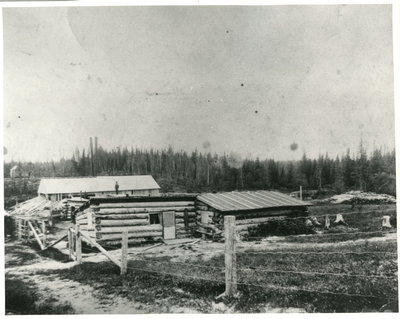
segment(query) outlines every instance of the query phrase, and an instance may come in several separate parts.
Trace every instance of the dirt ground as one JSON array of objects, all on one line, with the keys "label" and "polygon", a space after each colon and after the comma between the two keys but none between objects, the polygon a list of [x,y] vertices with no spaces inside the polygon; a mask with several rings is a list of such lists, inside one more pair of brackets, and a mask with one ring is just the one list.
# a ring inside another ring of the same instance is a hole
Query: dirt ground
[{"label": "dirt ground", "polygon": [[[204,304],[204,308],[192,306],[192,303],[170,303],[165,298],[157,302],[149,303],[144,297],[140,303],[136,298],[127,298],[120,294],[115,293],[112,289],[104,289],[104,283],[93,281],[88,284],[61,276],[63,270],[67,271],[73,269],[77,263],[69,259],[67,241],[62,241],[47,251],[41,252],[33,245],[29,246],[15,240],[6,239],[5,246],[5,280],[29,283],[35,293],[35,307],[30,314],[47,313],[49,309],[55,313],[98,314],[187,313],[231,313],[235,312],[232,306],[216,300],[209,300]],[[224,243],[193,239],[191,243],[163,244],[153,247],[155,243],[128,247],[128,261],[139,260],[144,257],[165,260],[180,263],[194,263],[206,262],[224,254]],[[284,237],[273,236],[254,241],[239,241],[237,245],[237,252],[252,251],[293,251],[312,248],[316,250],[323,249],[330,249],[345,250],[363,243],[377,244],[396,241],[396,233],[392,232],[380,237],[363,238],[352,240],[333,242],[304,242],[305,235],[299,235],[293,240],[288,240]],[[110,261],[105,255],[86,247],[83,252],[83,264],[99,264]],[[67,229],[71,226],[70,221],[59,221],[48,235],[48,242],[54,241],[67,233]],[[261,304],[258,308],[263,312],[306,312],[303,308],[292,307],[280,308],[266,304]],[[184,292],[179,288],[173,287],[169,293],[179,299],[180,294],[186,293],[188,299],[196,299],[196,295]],[[106,250],[117,259],[121,259],[121,249]],[[9,314],[21,314],[14,309],[7,309]],[[46,307],[39,311],[37,305],[49,303]],[[317,208],[323,213],[332,207]]]},{"label": "dirt ground", "polygon": [[[60,270],[72,268],[77,264],[73,261],[66,261],[68,253],[66,242],[61,242],[55,246],[57,253],[49,253],[45,256],[32,247],[13,241],[8,241],[5,245],[6,254],[5,258],[6,268],[5,272],[6,278],[15,278],[28,281],[33,283],[38,295],[37,304],[46,300],[50,297],[54,306],[68,304],[73,308],[72,312],[78,314],[131,314],[172,312],[177,313],[198,313],[198,309],[187,307],[168,306],[160,304],[151,304],[132,301],[120,295],[112,295],[104,296],[104,292],[100,293],[96,288],[76,281],[64,279],[55,274],[43,274],[43,271]],[[169,257],[171,261],[184,262],[207,260],[219,254],[223,254],[224,247],[222,243],[201,240],[192,244],[170,245],[162,245],[143,251],[144,247],[132,247],[128,248],[129,260],[134,260],[143,254],[147,257]],[[267,251],[281,248],[295,250],[309,245],[304,243],[285,243],[278,237],[271,237],[255,243],[243,242],[238,244],[238,251],[250,249]],[[83,263],[91,262],[96,263],[107,261],[107,257],[100,253],[83,253]],[[232,313],[233,309],[218,301],[212,303],[207,312],[218,313]],[[265,305],[264,312],[305,312],[300,308],[278,308]],[[385,237],[371,238],[367,240],[372,243],[379,241],[396,239],[396,234],[392,233]],[[121,249],[115,249],[109,253],[119,259],[121,254]],[[337,247],[338,243],[319,243],[317,247],[326,247],[334,245]],[[61,224],[59,230],[66,226]]]}]

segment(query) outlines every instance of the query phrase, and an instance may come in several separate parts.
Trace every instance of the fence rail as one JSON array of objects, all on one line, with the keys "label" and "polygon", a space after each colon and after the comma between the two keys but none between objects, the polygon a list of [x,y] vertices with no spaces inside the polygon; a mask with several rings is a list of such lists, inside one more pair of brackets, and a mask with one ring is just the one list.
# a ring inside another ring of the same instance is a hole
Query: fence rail
[{"label": "fence rail", "polygon": [[[385,274],[366,271],[362,272],[344,266],[340,269],[334,271],[315,270],[296,268],[289,269],[273,267],[267,263],[255,265],[249,264],[250,260],[242,259],[249,257],[264,257],[268,261],[268,256],[276,258],[280,256],[290,258],[311,256],[320,259],[324,257],[341,257],[335,261],[347,263],[347,258],[369,261],[373,260],[395,262],[397,251],[378,251],[373,245],[369,251],[366,246],[359,251],[331,251],[325,246],[320,246],[317,251],[268,251],[268,246],[260,250],[247,251],[256,247],[241,245],[237,242],[237,230],[234,216],[226,216],[224,223],[224,249],[212,249],[219,256],[224,256],[224,261],[220,260],[218,264],[209,264],[155,259],[146,257],[149,252],[146,248],[136,253],[128,252],[128,234],[124,231],[121,242],[121,247],[120,258],[116,257],[116,253],[111,253],[101,246],[78,226],[74,229],[70,228],[68,237],[71,257],[79,264],[83,263],[82,252],[82,240],[90,244],[85,249],[95,252],[100,251],[120,269],[120,274],[125,275],[130,271],[150,274],[158,276],[177,278],[190,281],[196,280],[203,281],[225,287],[224,296],[233,296],[244,287],[256,287],[267,290],[297,292],[358,298],[373,298],[382,301],[391,301],[397,299],[397,273],[392,271]],[[375,285],[387,285],[391,287],[385,294],[377,293],[374,289]],[[376,231],[374,232],[354,232],[349,234],[387,234],[391,231]],[[301,278],[313,277],[316,282],[315,286],[307,287],[307,280]],[[365,290],[361,289],[359,285],[350,285],[354,281],[365,283]],[[350,287],[343,290],[338,284],[346,284]],[[340,233],[327,234],[328,235],[344,235]],[[316,234],[307,236],[324,236]]]}]

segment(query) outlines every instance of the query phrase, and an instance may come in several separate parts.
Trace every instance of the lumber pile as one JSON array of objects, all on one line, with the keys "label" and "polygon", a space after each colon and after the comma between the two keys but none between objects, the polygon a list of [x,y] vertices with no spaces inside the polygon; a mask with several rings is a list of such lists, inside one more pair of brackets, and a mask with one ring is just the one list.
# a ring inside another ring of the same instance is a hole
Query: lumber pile
[{"label": "lumber pile", "polygon": [[91,205],[83,211],[78,213],[76,217],[76,223],[80,225],[80,229],[88,234],[88,236],[98,242],[110,244],[115,243],[120,243],[122,239],[122,233],[128,230],[128,241],[132,241],[141,238],[148,238],[163,237],[163,222],[162,220],[164,212],[175,212],[175,222],[176,234],[177,238],[189,235],[196,222],[196,215],[193,200],[164,201],[159,197],[150,202],[148,198],[141,201],[140,197],[135,201],[131,200],[127,201],[122,198],[117,202],[103,202],[96,200],[96,205]]},{"label": "lumber pile", "polygon": [[50,201],[43,197],[39,196],[21,203],[16,205],[12,209],[9,213],[9,216],[34,217],[50,217],[51,211],[53,208],[54,204]]}]

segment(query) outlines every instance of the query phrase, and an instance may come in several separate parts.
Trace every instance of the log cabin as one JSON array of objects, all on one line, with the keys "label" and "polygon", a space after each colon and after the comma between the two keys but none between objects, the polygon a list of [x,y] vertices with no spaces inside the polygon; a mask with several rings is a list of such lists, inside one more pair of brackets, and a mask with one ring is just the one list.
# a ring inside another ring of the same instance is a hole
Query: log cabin
[{"label": "log cabin", "polygon": [[239,232],[246,232],[248,228],[256,226],[278,218],[283,219],[289,217],[307,216],[309,203],[275,191],[247,191],[239,192],[206,193],[197,196],[196,203],[196,210],[198,221],[197,232],[209,235],[213,235],[223,230],[223,220],[225,215],[232,215],[236,217],[236,230]]},{"label": "log cabin", "polygon": [[120,244],[123,231],[128,231],[128,242],[133,242],[139,239],[148,238],[158,238],[169,239],[182,238],[191,236],[196,225],[196,215],[194,205],[196,194],[175,195],[173,194],[148,197],[93,197],[87,203],[80,207],[76,217],[76,222],[80,227],[81,230],[98,243],[107,245]]}]

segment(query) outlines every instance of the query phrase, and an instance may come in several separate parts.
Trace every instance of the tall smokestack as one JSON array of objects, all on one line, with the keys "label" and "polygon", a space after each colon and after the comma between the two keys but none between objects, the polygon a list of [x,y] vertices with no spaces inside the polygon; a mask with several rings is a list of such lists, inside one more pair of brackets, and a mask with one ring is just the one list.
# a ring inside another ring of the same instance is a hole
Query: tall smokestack
[{"label": "tall smokestack", "polygon": [[95,137],[95,141],[94,158],[94,167],[95,175],[97,175],[98,169],[97,153],[98,149],[98,139],[99,138]]},{"label": "tall smokestack", "polygon": [[90,138],[90,151],[91,157],[90,155],[91,159],[90,161],[91,165],[91,170],[92,176],[94,176],[94,172],[93,159],[93,140],[91,136]]}]

